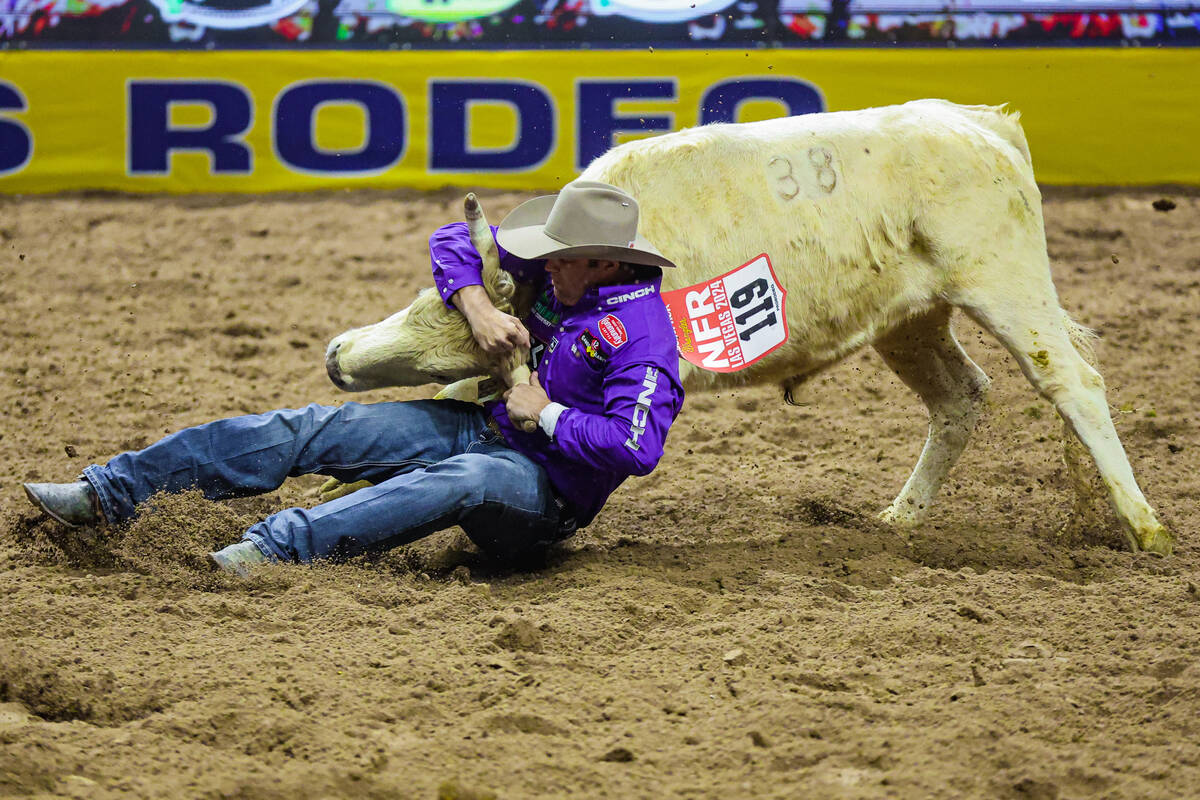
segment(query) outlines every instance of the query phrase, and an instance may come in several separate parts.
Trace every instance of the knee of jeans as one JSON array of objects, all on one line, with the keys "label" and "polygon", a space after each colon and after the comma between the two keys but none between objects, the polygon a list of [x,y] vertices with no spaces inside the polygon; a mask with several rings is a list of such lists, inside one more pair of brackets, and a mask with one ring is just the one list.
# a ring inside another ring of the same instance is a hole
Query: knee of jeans
[{"label": "knee of jeans", "polygon": [[308,438],[319,422],[321,416],[337,410],[315,403],[310,403],[300,408],[281,408],[261,413],[258,417],[265,424],[271,425],[277,431],[281,441],[285,439]]},{"label": "knee of jeans", "polygon": [[461,526],[473,543],[493,559],[509,566],[518,567],[535,567],[539,565],[550,545],[560,538],[555,519],[538,514],[523,512],[501,503],[485,502],[476,508],[461,522]]},{"label": "knee of jeans", "polygon": [[536,480],[531,480],[527,483],[500,485],[486,483],[469,490],[465,505],[503,505],[533,513],[541,511],[545,505],[545,494],[540,488]]},{"label": "knee of jeans", "polygon": [[343,414],[347,405],[357,405],[353,403],[349,403],[338,406],[331,406],[313,402],[303,407],[302,411],[306,420],[311,424],[317,422],[321,417],[339,416]]}]

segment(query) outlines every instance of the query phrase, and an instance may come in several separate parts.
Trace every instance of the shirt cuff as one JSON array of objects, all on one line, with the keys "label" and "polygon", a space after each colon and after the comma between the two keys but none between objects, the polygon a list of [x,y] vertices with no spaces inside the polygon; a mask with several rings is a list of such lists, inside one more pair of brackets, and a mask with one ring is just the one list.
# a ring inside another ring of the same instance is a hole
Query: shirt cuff
[{"label": "shirt cuff", "polygon": [[564,412],[569,409],[565,406],[556,402],[551,402],[540,412],[539,419],[539,426],[545,432],[547,436],[553,439],[555,430],[560,416]]}]

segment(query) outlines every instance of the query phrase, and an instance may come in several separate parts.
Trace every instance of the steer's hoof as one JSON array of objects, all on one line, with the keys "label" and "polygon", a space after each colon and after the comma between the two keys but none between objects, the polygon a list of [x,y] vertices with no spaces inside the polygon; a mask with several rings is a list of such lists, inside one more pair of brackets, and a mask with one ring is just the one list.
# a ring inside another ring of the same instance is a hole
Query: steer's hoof
[{"label": "steer's hoof", "polygon": [[1164,556],[1170,556],[1173,550],[1174,542],[1174,537],[1164,526],[1156,523],[1153,527],[1139,533],[1138,549],[1148,553]]},{"label": "steer's hoof", "polygon": [[318,502],[325,503],[355,492],[373,485],[371,482],[363,480],[347,484],[340,481],[335,478],[329,478],[317,491]]},{"label": "steer's hoof", "polygon": [[907,509],[893,504],[878,514],[877,518],[886,525],[901,530],[909,530],[915,528],[921,520],[913,514]]}]

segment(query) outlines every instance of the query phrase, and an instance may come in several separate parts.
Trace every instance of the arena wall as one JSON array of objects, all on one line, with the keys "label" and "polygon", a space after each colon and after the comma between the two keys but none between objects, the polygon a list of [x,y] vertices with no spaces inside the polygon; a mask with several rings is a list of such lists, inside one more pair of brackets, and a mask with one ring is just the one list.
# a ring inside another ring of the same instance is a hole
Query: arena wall
[{"label": "arena wall", "polygon": [[1051,184],[1147,185],[1167,183],[1200,184],[1200,163],[1192,149],[1200,137],[1200,48],[1074,48],[1028,49],[829,49],[541,51],[324,51],[116,52],[74,51],[0,52],[0,193],[102,189],[141,192],[254,192],[356,187],[429,189],[447,185],[517,189],[552,189],[571,179],[591,158],[615,142],[710,121],[749,120],[784,114],[851,109],[937,96],[965,103],[1006,104],[1021,113],[1040,181]]}]

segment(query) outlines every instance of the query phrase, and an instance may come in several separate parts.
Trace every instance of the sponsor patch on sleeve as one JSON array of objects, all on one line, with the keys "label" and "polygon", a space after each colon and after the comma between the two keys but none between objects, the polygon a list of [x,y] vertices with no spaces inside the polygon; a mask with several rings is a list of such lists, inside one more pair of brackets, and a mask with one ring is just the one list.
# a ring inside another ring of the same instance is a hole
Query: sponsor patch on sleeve
[{"label": "sponsor patch on sleeve", "polygon": [[608,314],[599,320],[598,324],[598,328],[602,337],[615,349],[620,347],[628,341],[628,337],[626,329],[621,321],[614,314]]},{"label": "sponsor patch on sleeve", "polygon": [[572,352],[582,357],[593,368],[600,369],[606,364],[608,359],[601,348],[600,340],[589,331],[585,329],[579,336],[576,343],[572,345]]}]

